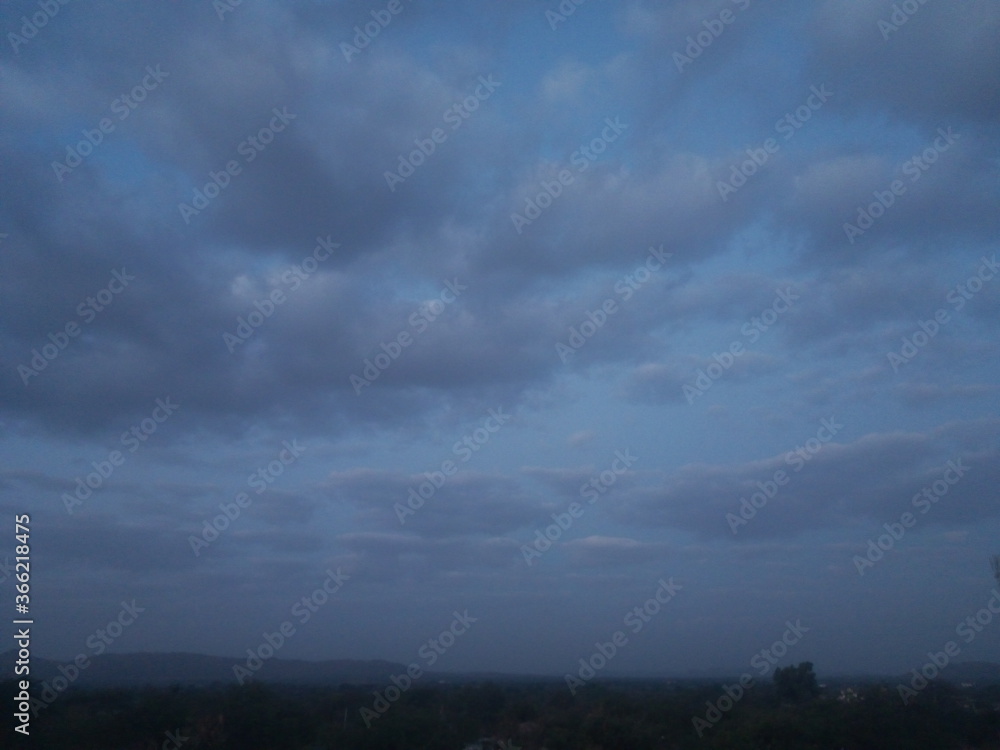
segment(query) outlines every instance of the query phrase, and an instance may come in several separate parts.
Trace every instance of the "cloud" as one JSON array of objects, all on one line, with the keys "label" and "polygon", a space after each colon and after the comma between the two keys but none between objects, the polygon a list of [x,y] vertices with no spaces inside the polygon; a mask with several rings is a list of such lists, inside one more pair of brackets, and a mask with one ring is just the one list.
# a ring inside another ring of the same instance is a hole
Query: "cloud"
[{"label": "cloud", "polygon": [[[893,602],[914,649],[816,645],[818,655],[861,670],[881,661],[902,672],[929,632],[907,594],[941,580],[941,610],[954,611],[980,582],[973,570],[995,537],[996,408],[998,281],[974,274],[996,253],[998,173],[998,9],[990,2],[926,3],[886,34],[894,4],[835,1],[799,5],[700,0],[584,4],[553,31],[542,6],[528,0],[482,5],[412,2],[349,62],[341,48],[370,13],[344,3],[259,1],[220,16],[211,5],[70,4],[0,63],[0,438],[8,462],[0,477],[0,511],[33,516],[50,579],[38,639],[72,655],[125,595],[148,600],[158,613],[130,631],[128,648],[240,651],[334,564],[352,575],[329,631],[297,641],[302,657],[390,657],[464,601],[490,612],[498,645],[470,647],[470,667],[562,670],[565,644],[591,639],[584,624],[619,615],[624,599],[673,566],[692,581],[677,619],[686,653],[635,650],[639,662],[690,665],[722,643],[759,650],[778,604],[864,635],[865,595]],[[849,555],[939,479],[950,460],[971,468],[920,517],[921,525],[859,593]],[[642,455],[536,566],[525,566],[520,546],[575,501],[623,445]],[[197,558],[188,543],[292,439],[309,448]],[[410,495],[499,404],[514,417],[472,460],[419,502]],[[117,449],[127,460],[70,516],[60,497]],[[726,518],[781,470],[790,479],[734,534]],[[181,406],[131,453],[122,441],[164,397]],[[832,415],[846,426],[798,468],[788,460]],[[950,317],[903,365],[888,358],[943,309]],[[690,404],[685,392],[703,373],[712,383]],[[779,315],[774,303],[781,290],[799,297]],[[813,597],[817,575],[826,586],[822,604]],[[679,69],[675,52],[700,51]],[[832,93],[809,105],[815,87]]]},{"label": "cloud", "polygon": [[[902,512],[917,509],[926,514],[933,506],[932,523],[954,524],[996,516],[986,489],[994,474],[993,463],[996,448],[975,451],[961,447],[961,436],[977,435],[976,445],[985,430],[996,440],[994,421],[943,426],[930,433],[889,433],[865,435],[850,443],[805,441],[784,453],[744,464],[716,465],[701,464],[684,466],[660,484],[635,489],[611,512],[617,519],[640,527],[661,526],[686,530],[704,538],[754,539],[772,537],[794,538],[807,531],[897,519]],[[923,489],[941,478],[949,460],[969,465],[968,474],[949,491],[947,500],[915,500]],[[742,508],[744,499],[762,507]]]}]

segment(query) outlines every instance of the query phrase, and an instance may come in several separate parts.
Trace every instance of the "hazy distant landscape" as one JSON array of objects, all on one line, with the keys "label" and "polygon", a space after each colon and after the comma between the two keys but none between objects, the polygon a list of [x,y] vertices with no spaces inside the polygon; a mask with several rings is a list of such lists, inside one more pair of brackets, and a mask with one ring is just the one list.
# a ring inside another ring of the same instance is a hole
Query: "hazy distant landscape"
[{"label": "hazy distant landscape", "polygon": [[[602,679],[570,693],[561,679],[505,675],[426,674],[421,684],[394,694],[384,688],[404,666],[380,662],[274,663],[271,678],[237,686],[223,672],[239,661],[186,654],[136,654],[96,659],[92,671],[67,692],[40,709],[45,728],[35,733],[33,748],[118,748],[130,750],[182,747],[308,750],[322,747],[517,750],[589,748],[833,748],[997,748],[1000,744],[1000,664],[956,664],[948,669],[947,679],[933,682],[905,705],[897,695],[898,680],[842,677],[817,681],[810,665],[780,671],[774,679],[741,687],[738,679]],[[38,664],[39,674],[59,675],[55,664]]]},{"label": "hazy distant landscape", "polygon": [[[219,683],[240,683],[233,670],[243,665],[245,660],[188,653],[133,653],[129,654],[110,654],[94,658],[72,683],[74,687],[91,689],[187,686],[203,686]],[[382,661],[335,660],[322,662],[275,659],[249,681],[275,685],[308,685],[334,687],[346,684],[384,686],[389,684],[392,676],[405,673],[407,665]],[[487,683],[566,684],[565,677],[561,675],[468,672],[425,672],[415,684],[430,686],[437,684]],[[954,685],[982,688],[1000,684],[1000,664],[981,662],[952,663],[942,674],[942,679]],[[690,675],[648,674],[642,677],[612,673],[598,681],[632,680],[675,683],[679,682],[708,683],[740,676],[736,673],[694,676]],[[909,675],[834,674],[826,679],[840,685],[857,685],[908,681]],[[32,675],[41,683],[48,685],[61,674],[61,662],[35,657],[32,662]],[[16,657],[15,651],[0,652],[0,670],[11,675]]]},{"label": "hazy distant landscape", "polygon": [[[241,660],[192,654],[125,654],[97,656],[66,688],[59,683],[72,673],[59,663],[34,659],[36,686],[33,714],[43,719],[44,730],[34,732],[33,748],[116,748],[142,750],[166,747],[293,749],[332,747],[524,750],[594,747],[617,748],[862,748],[884,746],[915,748],[994,748],[1000,746],[1000,664],[956,663],[905,701],[900,701],[900,685],[909,685],[912,676],[818,678],[809,664],[779,669],[772,680],[746,681],[736,674],[703,679],[629,679],[606,677],[568,691],[565,677],[500,674],[425,673],[418,681],[405,682],[406,665],[383,662],[274,660],[255,680],[232,681]],[[12,669],[16,656],[11,650],[0,655],[0,666]],[[13,680],[2,686],[16,692]],[[7,741],[17,742],[12,728]]]},{"label": "hazy distant landscape", "polygon": [[992,0],[209,0],[195,2],[0,0],[0,643],[0,691],[12,729],[3,746],[132,750],[213,748],[530,750],[638,748],[1000,748],[1000,3]]}]

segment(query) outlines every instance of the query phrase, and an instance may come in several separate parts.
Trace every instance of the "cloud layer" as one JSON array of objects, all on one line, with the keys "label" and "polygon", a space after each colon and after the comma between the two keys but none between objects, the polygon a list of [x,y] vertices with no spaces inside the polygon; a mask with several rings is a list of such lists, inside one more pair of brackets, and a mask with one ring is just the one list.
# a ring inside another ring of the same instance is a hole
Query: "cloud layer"
[{"label": "cloud layer", "polygon": [[[1000,12],[992,2],[864,5],[838,0],[806,6],[715,0],[588,2],[563,17],[557,3],[371,5],[324,2],[129,6],[108,2],[66,5],[37,25],[38,3],[5,2],[0,64],[0,420],[0,509],[33,517],[34,605],[51,657],[71,658],[124,599],[137,598],[149,611],[114,648],[242,653],[337,566],[352,577],[287,649],[287,657],[412,659],[410,651],[447,624],[454,608],[474,608],[480,622],[442,662],[444,668],[561,673],[666,576],[685,586],[614,667],[623,672],[737,669],[791,617],[814,624],[794,661],[811,658],[823,672],[910,669],[991,585],[985,561],[997,532],[997,382]],[[907,511],[917,520],[863,576],[854,560]]]}]

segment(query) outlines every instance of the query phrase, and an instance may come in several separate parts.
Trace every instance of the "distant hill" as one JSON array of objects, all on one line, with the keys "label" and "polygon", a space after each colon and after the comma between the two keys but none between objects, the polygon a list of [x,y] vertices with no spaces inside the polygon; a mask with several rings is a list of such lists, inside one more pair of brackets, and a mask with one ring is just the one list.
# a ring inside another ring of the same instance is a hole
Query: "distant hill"
[{"label": "distant hill", "polygon": [[[185,685],[207,685],[213,683],[236,683],[235,666],[246,667],[246,659],[221,657],[190,653],[141,653],[107,654],[90,658],[90,664],[73,684],[92,688]],[[386,685],[391,676],[405,673],[407,665],[381,660],[343,660],[309,661],[271,658],[253,676],[253,680],[265,683],[312,686],[367,685]],[[452,684],[475,682],[518,683],[547,683],[564,679],[558,675],[525,675],[489,672],[448,673],[440,672],[425,672],[419,682],[425,686],[444,682]],[[950,664],[942,673],[941,678],[958,686],[965,681],[979,687],[1000,683],[1000,664],[988,662],[961,662]],[[49,680],[60,675],[59,667],[68,663],[33,657],[31,661],[31,677],[35,680]],[[706,677],[683,676],[675,678],[607,675],[600,682],[663,681],[689,683],[712,681]],[[828,677],[820,676],[820,681],[832,685],[907,680],[909,675],[896,676]],[[15,650],[0,652],[0,681],[14,677]]]},{"label": "distant hill", "polygon": [[965,682],[972,683],[978,687],[989,684],[1000,684],[1000,664],[988,662],[961,662],[949,665],[942,671],[942,678],[955,684]]},{"label": "distant hill", "polygon": [[[235,682],[234,665],[246,666],[246,660],[189,653],[131,653],[127,654],[106,654],[90,658],[90,664],[73,684],[89,687],[123,687],[182,685],[202,685],[217,682]],[[254,674],[253,679],[263,682],[309,685],[380,684],[387,682],[390,676],[405,671],[406,665],[383,661],[334,660],[317,662],[271,658]],[[33,657],[31,661],[31,677],[36,680],[49,680],[59,675],[62,662]],[[0,680],[14,676],[15,650],[0,653]]]},{"label": "distant hill", "polygon": [[[1000,684],[1000,664],[991,662],[973,662],[952,662],[940,671],[940,676],[936,678],[960,687],[961,683],[970,683],[976,687],[983,687],[989,685]],[[912,671],[901,675],[883,676],[868,674],[854,676],[842,674],[819,680],[832,685],[843,686],[871,683],[900,683],[908,685],[913,678]]]}]

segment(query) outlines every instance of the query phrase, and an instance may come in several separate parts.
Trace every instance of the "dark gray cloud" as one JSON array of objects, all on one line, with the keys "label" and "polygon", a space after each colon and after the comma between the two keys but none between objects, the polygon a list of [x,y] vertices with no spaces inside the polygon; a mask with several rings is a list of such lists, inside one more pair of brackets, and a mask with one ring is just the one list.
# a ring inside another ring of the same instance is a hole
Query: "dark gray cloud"
[{"label": "dark gray cloud", "polygon": [[[366,46],[343,54],[373,9],[331,2],[243,3],[220,17],[213,5],[68,3],[33,35],[18,36],[38,3],[15,0],[0,9],[0,423],[0,510],[31,514],[37,527],[39,636],[70,657],[125,597],[148,601],[149,612],[116,648],[239,653],[337,566],[352,576],[312,632],[289,646],[289,656],[412,658],[399,643],[420,643],[454,607],[478,607],[482,630],[448,668],[561,671],[598,625],[615,621],[665,575],[685,583],[670,623],[681,645],[623,654],[622,669],[673,672],[735,663],[773,636],[770,615],[826,617],[835,628],[800,655],[851,669],[905,670],[932,638],[916,604],[931,579],[956,614],[989,581],[976,574],[995,537],[998,282],[994,281],[1000,172],[997,125],[1000,15],[992,2],[925,3],[892,30],[893,2],[756,3],[745,0],[587,2],[553,29],[545,15],[556,3],[408,3]],[[949,460],[971,467],[870,574],[860,578],[850,558],[939,478]],[[791,480],[733,535],[725,516],[781,469]],[[796,472],[786,457],[833,415],[845,426]],[[410,515],[397,508],[448,459],[456,469]],[[898,646],[875,651],[863,640],[891,620],[907,622]],[[123,460],[68,514],[65,502],[118,451]],[[197,556],[190,543],[229,508],[233,516]],[[556,537],[530,566],[523,551],[540,534]],[[278,459],[284,442],[299,440],[307,450],[288,465]],[[271,464],[282,470],[257,494],[251,477]],[[605,475],[610,483],[591,505],[581,488]],[[609,470],[617,450],[640,457],[622,472]],[[155,419],[158,398],[180,405],[165,420]],[[488,409],[512,415],[491,430]],[[586,511],[560,528],[574,502]]]}]

